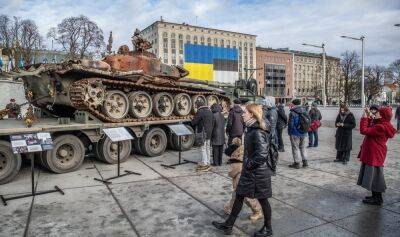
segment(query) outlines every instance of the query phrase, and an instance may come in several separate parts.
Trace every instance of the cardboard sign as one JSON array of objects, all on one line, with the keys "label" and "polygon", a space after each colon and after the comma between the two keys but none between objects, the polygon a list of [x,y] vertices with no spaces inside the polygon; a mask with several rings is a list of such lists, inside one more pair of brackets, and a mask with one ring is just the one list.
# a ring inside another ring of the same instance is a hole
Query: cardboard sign
[{"label": "cardboard sign", "polygon": [[132,140],[133,138],[131,134],[123,127],[118,127],[114,128],[109,128],[103,129],[104,133],[106,134],[108,138],[110,138],[112,142],[124,141],[125,140]]},{"label": "cardboard sign", "polygon": [[171,130],[172,132],[178,136],[182,136],[189,135],[193,134],[191,130],[190,130],[183,124],[176,124],[174,125],[167,125]]},{"label": "cardboard sign", "polygon": [[14,154],[23,153],[38,152],[46,150],[50,150],[53,149],[53,144],[52,139],[50,133],[38,133],[36,134],[28,134],[14,135],[10,135],[10,139],[12,148]]}]

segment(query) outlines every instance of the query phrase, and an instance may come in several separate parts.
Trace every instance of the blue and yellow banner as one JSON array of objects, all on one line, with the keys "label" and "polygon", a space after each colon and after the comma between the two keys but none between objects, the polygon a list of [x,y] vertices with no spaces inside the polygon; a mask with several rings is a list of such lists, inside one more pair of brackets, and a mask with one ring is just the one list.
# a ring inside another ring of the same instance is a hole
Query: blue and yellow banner
[{"label": "blue and yellow banner", "polygon": [[185,54],[185,59],[184,68],[188,70],[189,72],[188,78],[212,81],[226,82],[233,83],[238,79],[238,53],[237,49],[212,46],[201,45],[191,44],[185,44],[184,52]]}]

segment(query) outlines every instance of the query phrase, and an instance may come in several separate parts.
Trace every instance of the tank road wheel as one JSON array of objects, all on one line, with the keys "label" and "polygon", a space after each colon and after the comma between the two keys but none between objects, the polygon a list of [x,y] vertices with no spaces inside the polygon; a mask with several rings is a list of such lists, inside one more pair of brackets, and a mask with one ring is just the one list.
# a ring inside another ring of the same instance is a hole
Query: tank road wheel
[{"label": "tank road wheel", "polygon": [[78,169],[81,165],[84,159],[85,148],[81,140],[77,137],[73,135],[60,135],[55,138],[53,142],[53,150],[49,150],[44,152],[42,161],[44,162],[48,169],[56,173],[65,173],[74,171]]},{"label": "tank road wheel", "polygon": [[154,107],[153,105],[153,110],[156,116],[161,117],[167,117],[171,115],[174,109],[174,103],[172,95],[168,93],[162,92],[160,93],[158,93],[153,96],[153,101]]},{"label": "tank road wheel", "polygon": [[[114,164],[118,162],[118,146],[116,142],[115,143],[111,141],[108,137],[105,137],[99,141],[97,147],[96,147],[98,155],[98,158],[102,161],[110,164]],[[121,162],[125,162],[129,157],[132,149],[132,144],[130,140],[120,141],[120,160]]]},{"label": "tank road wheel", "polygon": [[106,115],[107,116],[114,119],[121,119],[125,117],[127,115],[129,107],[129,104],[127,96],[122,91],[116,90],[110,90],[112,91],[108,91],[106,96],[102,107],[103,111]]},{"label": "tank road wheel", "polygon": [[4,184],[10,182],[18,173],[20,169],[21,165],[21,156],[19,155],[13,154],[13,152],[11,149],[11,144],[8,142],[4,141],[0,141],[0,184]]},{"label": "tank road wheel", "polygon": [[217,96],[215,95],[210,95],[208,96],[207,97],[207,104],[208,106],[212,106],[214,104],[218,104],[219,102],[219,100]]},{"label": "tank road wheel", "polygon": [[192,105],[191,99],[189,95],[185,93],[179,93],[181,94],[177,94],[174,98],[174,113],[179,116],[184,116],[188,115],[191,111]]},{"label": "tank road wheel", "polygon": [[221,103],[222,111],[223,114],[228,114],[230,109],[230,103],[229,101],[225,99],[221,99]]},{"label": "tank road wheel", "polygon": [[104,99],[106,95],[106,91],[105,86],[102,85],[101,81],[97,80],[85,86],[85,100],[89,105],[89,107],[93,108],[97,108],[97,107],[102,105],[104,101]]},{"label": "tank road wheel", "polygon": [[137,118],[144,118],[148,117],[151,113],[153,108],[152,100],[151,96],[147,93],[143,91],[135,91],[137,92],[132,92],[128,94],[129,104],[129,113],[132,117]]},{"label": "tank road wheel", "polygon": [[163,129],[156,127],[147,131],[140,140],[141,151],[142,151],[144,155],[150,156],[152,157],[161,155],[165,150],[167,145],[167,137]]},{"label": "tank road wheel", "polygon": [[186,125],[186,127],[193,133],[190,135],[182,136],[181,139],[181,149],[179,146],[178,136],[174,135],[176,134],[171,134],[171,144],[173,149],[176,150],[185,151],[189,150],[193,147],[194,141],[194,132],[191,126]]},{"label": "tank road wheel", "polygon": [[201,95],[196,95],[192,96],[192,113],[196,114],[195,113],[197,112],[196,103],[198,101],[203,101],[205,105],[207,105],[207,101],[205,96]]}]

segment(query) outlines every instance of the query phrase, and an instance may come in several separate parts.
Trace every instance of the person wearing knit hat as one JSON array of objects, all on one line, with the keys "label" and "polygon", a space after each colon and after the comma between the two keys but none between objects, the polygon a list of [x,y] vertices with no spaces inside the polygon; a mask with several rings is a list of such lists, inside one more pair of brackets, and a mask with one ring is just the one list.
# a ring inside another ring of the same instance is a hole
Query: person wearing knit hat
[{"label": "person wearing knit hat", "polygon": [[301,156],[301,160],[303,164],[303,168],[307,167],[308,163],[305,151],[305,137],[308,131],[304,131],[300,130],[301,120],[300,116],[307,117],[309,118],[308,114],[303,107],[301,103],[300,99],[294,99],[291,106],[289,115],[288,124],[288,135],[289,135],[292,148],[292,153],[294,161],[293,164],[289,165],[289,168],[300,169],[300,161],[299,152]]},{"label": "person wearing knit hat", "polygon": [[369,108],[366,108],[360,122],[360,133],[365,136],[364,140],[361,146],[361,149],[358,156],[361,162],[361,166],[358,178],[357,184],[366,189],[372,192],[372,196],[368,196],[363,199],[363,203],[371,205],[382,205],[383,201],[382,193],[386,191],[386,185],[383,172],[383,168],[386,157],[387,149],[387,142],[389,138],[393,138],[396,134],[396,130],[391,123],[392,113],[392,109],[388,107],[381,107],[375,115],[375,122],[372,126],[368,126],[371,114]]}]

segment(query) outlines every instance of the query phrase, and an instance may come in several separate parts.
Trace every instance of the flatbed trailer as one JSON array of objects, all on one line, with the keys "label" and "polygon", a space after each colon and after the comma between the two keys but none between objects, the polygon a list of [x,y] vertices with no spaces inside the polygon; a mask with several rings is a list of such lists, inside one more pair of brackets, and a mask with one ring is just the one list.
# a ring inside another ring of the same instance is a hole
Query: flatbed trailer
[{"label": "flatbed trailer", "polygon": [[117,144],[112,142],[109,138],[104,135],[103,128],[125,127],[131,134],[135,138],[131,141],[124,141],[120,143],[120,148],[121,162],[126,161],[132,152],[148,156],[158,156],[162,154],[167,147],[176,150],[189,150],[193,146],[194,140],[194,135],[184,136],[182,138],[181,146],[179,147],[178,137],[171,132],[167,125],[174,124],[184,124],[193,131],[190,125],[190,118],[182,119],[165,119],[152,121],[117,123],[104,123],[92,117],[87,112],[79,112],[77,116],[73,119],[65,118],[39,118],[32,126],[27,128],[23,120],[9,119],[0,120],[0,184],[8,183],[17,175],[21,166],[22,155],[13,154],[10,141],[10,135],[38,133],[39,132],[49,132],[53,140],[53,150],[44,151],[37,154],[36,161],[42,166],[55,173],[65,173],[74,171],[80,168],[86,154],[90,153],[95,154],[98,159],[106,163],[113,164],[117,162]]}]

